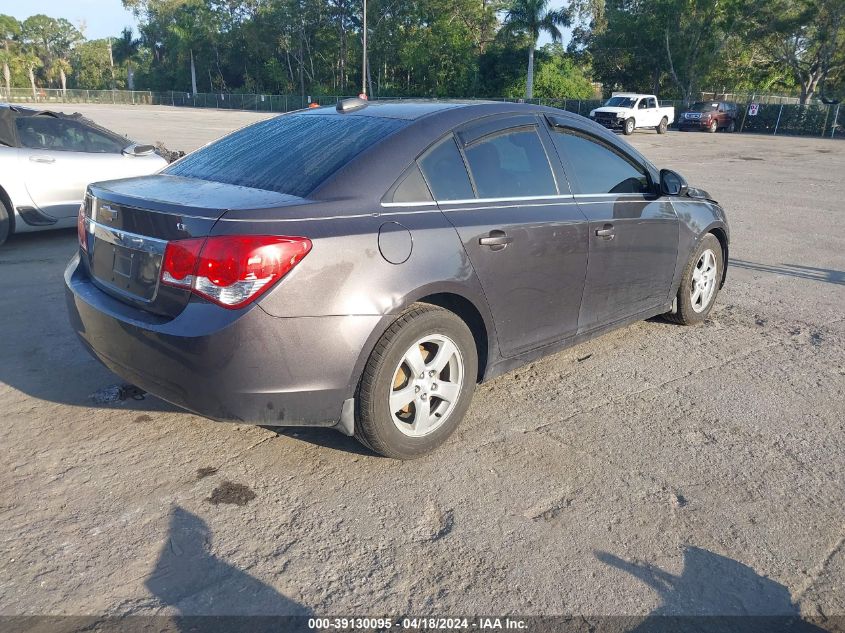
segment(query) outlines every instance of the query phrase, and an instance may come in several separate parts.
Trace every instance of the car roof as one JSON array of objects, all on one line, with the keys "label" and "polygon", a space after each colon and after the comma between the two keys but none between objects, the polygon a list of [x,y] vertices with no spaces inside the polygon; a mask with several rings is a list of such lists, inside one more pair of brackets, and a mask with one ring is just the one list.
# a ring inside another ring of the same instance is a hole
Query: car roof
[{"label": "car roof", "polygon": [[366,107],[347,112],[338,112],[335,106],[329,106],[298,111],[299,114],[316,115],[335,114],[339,116],[351,116],[376,117],[396,119],[413,120],[436,113],[488,102],[480,101],[445,100],[389,100],[368,102]]}]

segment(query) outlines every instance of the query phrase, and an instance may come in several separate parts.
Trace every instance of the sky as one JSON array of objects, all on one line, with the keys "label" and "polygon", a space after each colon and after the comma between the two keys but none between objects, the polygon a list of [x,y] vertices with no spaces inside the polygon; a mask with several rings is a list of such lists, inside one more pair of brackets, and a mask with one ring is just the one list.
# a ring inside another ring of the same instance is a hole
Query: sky
[{"label": "sky", "polygon": [[65,18],[79,28],[84,22],[84,34],[89,40],[119,35],[125,26],[135,26],[136,22],[131,12],[124,9],[121,0],[0,0],[0,14],[7,14],[21,20],[36,14],[44,14],[56,18]]},{"label": "sky", "polygon": [[[121,0],[0,0],[0,14],[8,14],[21,21],[29,16],[42,13],[55,18],[64,17],[77,27],[84,23],[84,34],[89,40],[119,35],[125,26],[135,27],[136,21],[131,12],[124,9]],[[565,0],[551,0],[550,8],[560,8],[565,4]],[[547,35],[543,35],[538,43],[542,45],[551,41]],[[570,33],[567,29],[564,33],[564,42],[568,41]]]}]

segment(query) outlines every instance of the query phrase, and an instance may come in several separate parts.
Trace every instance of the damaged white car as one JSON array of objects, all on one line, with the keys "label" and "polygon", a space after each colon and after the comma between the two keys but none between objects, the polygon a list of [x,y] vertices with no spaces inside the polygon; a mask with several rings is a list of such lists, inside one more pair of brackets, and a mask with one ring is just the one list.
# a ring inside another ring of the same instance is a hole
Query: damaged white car
[{"label": "damaged white car", "polygon": [[151,174],[166,166],[169,162],[157,153],[154,146],[137,144],[84,118],[80,114],[69,115],[14,106],[0,104],[0,245],[12,234],[74,226],[87,185],[96,182]]}]

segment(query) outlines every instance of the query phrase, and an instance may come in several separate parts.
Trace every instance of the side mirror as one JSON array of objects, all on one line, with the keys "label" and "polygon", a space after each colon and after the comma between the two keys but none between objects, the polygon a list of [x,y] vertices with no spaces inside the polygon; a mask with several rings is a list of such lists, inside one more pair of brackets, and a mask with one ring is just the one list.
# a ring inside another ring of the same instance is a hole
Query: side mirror
[{"label": "side mirror", "polygon": [[676,172],[666,169],[660,170],[660,187],[662,195],[673,196],[683,196],[687,194],[689,190],[688,184],[684,178]]},{"label": "side mirror", "polygon": [[155,151],[155,146],[151,145],[137,144],[133,144],[123,150],[125,154],[135,156],[144,156],[153,154]]}]

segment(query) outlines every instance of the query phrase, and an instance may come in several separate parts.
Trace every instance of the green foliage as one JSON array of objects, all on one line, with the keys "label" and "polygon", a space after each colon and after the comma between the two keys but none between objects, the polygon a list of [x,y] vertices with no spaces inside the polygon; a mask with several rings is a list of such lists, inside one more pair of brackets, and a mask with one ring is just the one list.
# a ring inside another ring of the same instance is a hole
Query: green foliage
[{"label": "green foliage", "polygon": [[[552,9],[548,0],[368,0],[368,77],[361,77],[363,0],[121,0],[139,19],[137,38],[129,28],[109,40],[86,41],[69,21],[38,14],[21,22],[0,14],[0,66],[14,86],[42,88],[64,86],[94,89],[125,88],[131,71],[136,89],[192,91],[192,65],[199,92],[321,95],[356,94],[364,87],[372,96],[487,97],[532,95],[546,99],[585,99],[593,96],[592,80],[602,82],[606,92],[623,89],[657,93],[664,98],[695,99],[699,90],[766,92],[800,91],[806,100],[820,93],[841,97],[845,91],[845,0],[569,0],[563,9]],[[558,41],[575,19],[573,37],[565,53]],[[540,35],[546,34],[556,43],[535,51]]]},{"label": "green foliage", "polygon": [[533,92],[534,82],[534,58],[537,41],[542,33],[547,33],[551,38],[553,42],[559,42],[562,38],[560,27],[571,25],[571,17],[569,11],[563,9],[557,10],[549,10],[549,0],[513,0],[507,12],[502,30],[505,35],[525,38],[528,42],[528,63],[525,94],[526,98],[530,99],[534,96]]},{"label": "green foliage", "polygon": [[[109,41],[105,39],[98,40],[90,40],[76,46],[73,51],[72,64],[75,70],[72,80],[74,87],[88,89],[111,89],[111,68],[109,56]],[[117,88],[125,87],[124,77],[118,77]]]},{"label": "green foliage", "polygon": [[[552,44],[545,47],[539,51],[537,68],[535,74],[534,97],[542,99],[562,99],[585,100],[594,98],[595,90],[590,80],[582,69],[578,67],[572,58],[564,52],[561,46]],[[504,96],[513,97],[522,97],[525,93],[525,77],[521,77],[506,92]]]}]

